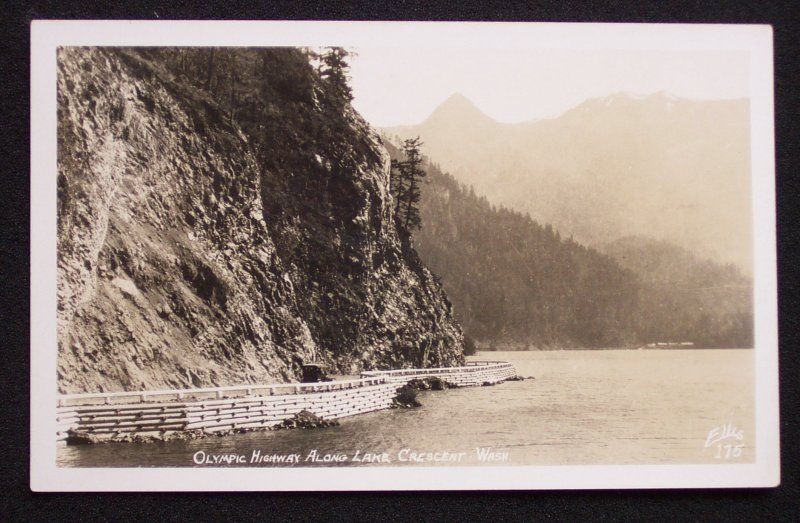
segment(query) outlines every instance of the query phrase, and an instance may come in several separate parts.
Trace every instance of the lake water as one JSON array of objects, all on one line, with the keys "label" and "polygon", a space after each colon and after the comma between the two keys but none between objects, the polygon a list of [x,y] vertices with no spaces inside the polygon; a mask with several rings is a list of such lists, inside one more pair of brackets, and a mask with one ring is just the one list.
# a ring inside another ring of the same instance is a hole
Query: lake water
[{"label": "lake water", "polygon": [[[419,398],[423,406],[417,409],[392,409],[341,419],[341,426],[320,429],[256,432],[195,440],[144,444],[112,444],[88,446],[61,446],[57,453],[60,466],[196,466],[194,458],[234,453],[250,460],[255,450],[262,456],[298,454],[300,464],[279,466],[316,466],[491,465],[731,463],[754,462],[754,350],[694,350],[636,350],[488,352],[469,358],[512,361],[521,376],[535,376],[534,380],[501,383],[495,386],[421,392]],[[741,437],[705,446],[710,432],[725,424]],[[366,453],[385,456],[389,463],[353,462],[357,452],[362,459]],[[476,449],[491,447],[497,461],[482,461]],[[313,461],[314,450],[318,459],[346,456],[345,462]],[[256,465],[246,463],[239,466],[275,466],[265,461]]]}]

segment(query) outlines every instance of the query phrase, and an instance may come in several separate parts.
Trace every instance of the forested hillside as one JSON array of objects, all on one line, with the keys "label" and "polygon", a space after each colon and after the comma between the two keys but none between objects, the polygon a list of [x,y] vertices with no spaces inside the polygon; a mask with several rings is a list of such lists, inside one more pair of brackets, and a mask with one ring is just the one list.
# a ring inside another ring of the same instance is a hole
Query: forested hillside
[{"label": "forested hillside", "polygon": [[753,345],[753,282],[732,264],[723,265],[698,257],[688,250],[666,242],[644,237],[626,237],[602,246],[600,250],[612,257],[622,266],[636,272],[641,282],[642,292],[637,330],[642,339],[690,340],[706,346],[736,347]]},{"label": "forested hillside", "polygon": [[425,186],[421,205],[422,229],[417,236],[416,245],[423,259],[442,280],[455,308],[456,315],[473,338],[488,341],[517,340],[539,346],[614,346],[633,343],[635,339],[629,320],[636,312],[637,288],[634,273],[621,268],[606,256],[562,236],[550,226],[542,226],[527,215],[492,205],[435,167],[428,165],[429,184]]},{"label": "forested hillside", "polygon": [[[487,345],[508,342],[533,348],[566,347],[635,346],[664,341],[692,341],[697,346],[752,346],[751,282],[734,267],[698,259],[688,251],[667,243],[634,238],[608,245],[604,252],[589,248],[532,219],[529,215],[495,205],[428,161],[420,206],[422,229],[415,234],[415,245],[425,263],[440,277],[466,334]],[[389,146],[391,155],[401,157],[397,149]]]}]

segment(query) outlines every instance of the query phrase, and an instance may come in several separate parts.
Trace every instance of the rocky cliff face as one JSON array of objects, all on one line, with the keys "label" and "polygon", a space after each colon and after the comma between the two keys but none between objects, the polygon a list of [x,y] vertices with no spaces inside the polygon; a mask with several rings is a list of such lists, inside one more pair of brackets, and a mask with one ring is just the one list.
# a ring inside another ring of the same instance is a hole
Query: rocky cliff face
[{"label": "rocky cliff face", "polygon": [[[157,54],[137,50],[63,48],[58,56],[58,269],[59,389],[63,393],[230,385],[296,379],[301,361],[323,361],[341,372],[392,367],[456,364],[462,362],[462,335],[443,290],[411,249],[403,248],[393,225],[387,155],[378,138],[349,107],[343,108],[344,136],[361,136],[354,148],[366,148],[375,161],[358,161],[333,173],[323,153],[298,158],[288,146],[257,152],[252,136],[226,115],[210,94],[195,88],[160,65]],[[304,133],[281,114],[282,100],[273,100],[267,113],[287,126],[280,130],[264,122],[276,137]],[[296,49],[262,59],[296,59]],[[326,116],[311,106],[305,120]],[[317,81],[308,67],[309,82]]]}]

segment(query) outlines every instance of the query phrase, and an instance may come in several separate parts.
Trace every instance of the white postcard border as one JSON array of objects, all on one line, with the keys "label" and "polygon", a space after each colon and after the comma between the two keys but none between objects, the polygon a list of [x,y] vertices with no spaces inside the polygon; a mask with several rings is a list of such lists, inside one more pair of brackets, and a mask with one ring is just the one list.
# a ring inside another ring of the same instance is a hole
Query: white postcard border
[{"label": "white postcard border", "polygon": [[[723,25],[382,22],[33,21],[31,29],[31,451],[31,488],[35,491],[225,491],[366,490],[601,489],[769,487],[779,485],[777,285],[775,219],[772,27],[768,26]],[[375,46],[570,49],[732,50],[750,52],[751,124],[754,236],[756,462],[751,464],[566,466],[303,468],[65,468],[56,466],[56,374],[57,362],[56,311],[56,48],[66,46],[325,46]]]}]

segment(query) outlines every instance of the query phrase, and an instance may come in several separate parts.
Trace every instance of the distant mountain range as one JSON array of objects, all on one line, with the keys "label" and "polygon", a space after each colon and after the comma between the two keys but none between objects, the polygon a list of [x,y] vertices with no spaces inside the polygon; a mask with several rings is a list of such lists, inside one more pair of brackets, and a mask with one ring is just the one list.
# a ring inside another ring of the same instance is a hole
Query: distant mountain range
[{"label": "distant mountain range", "polygon": [[736,265],[746,276],[752,273],[749,129],[749,100],[704,101],[681,99],[661,93],[642,97],[620,94],[586,101],[558,117],[514,124],[496,122],[459,93],[450,97],[419,125],[384,128],[385,135],[401,137],[422,136],[424,152],[460,181],[473,186],[478,194],[485,195],[490,202],[529,214],[539,222],[552,224],[562,235],[597,248],[628,236],[648,237],[669,242],[703,258]]},{"label": "distant mountain range", "polygon": [[[429,161],[423,165],[427,173],[419,205],[423,227],[412,238],[422,260],[441,280],[453,306],[453,313],[469,336],[486,345],[539,348],[640,346],[659,342],[690,341],[697,347],[752,347],[752,283],[736,267],[702,259],[687,250],[665,241],[631,235],[592,249],[562,235],[550,225],[534,221],[530,215],[494,204]],[[388,141],[385,145],[394,159],[404,159],[396,147]]]}]

